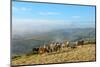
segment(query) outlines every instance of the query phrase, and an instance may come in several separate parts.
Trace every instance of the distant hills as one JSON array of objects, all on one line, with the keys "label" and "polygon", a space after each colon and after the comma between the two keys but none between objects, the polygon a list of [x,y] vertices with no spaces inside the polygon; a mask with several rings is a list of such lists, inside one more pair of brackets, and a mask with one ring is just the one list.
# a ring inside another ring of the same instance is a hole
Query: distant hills
[{"label": "distant hills", "polygon": [[67,29],[54,30],[47,32],[34,34],[32,33],[20,35],[15,34],[17,35],[12,35],[12,43],[11,47],[12,49],[11,50],[13,55],[16,54],[23,54],[27,53],[31,51],[33,47],[37,47],[41,46],[45,44],[48,45],[49,42],[52,41],[65,41],[63,40],[71,41],[75,41],[83,39],[86,40],[95,40],[95,36],[96,32],[95,34],[95,28],[71,28]]}]

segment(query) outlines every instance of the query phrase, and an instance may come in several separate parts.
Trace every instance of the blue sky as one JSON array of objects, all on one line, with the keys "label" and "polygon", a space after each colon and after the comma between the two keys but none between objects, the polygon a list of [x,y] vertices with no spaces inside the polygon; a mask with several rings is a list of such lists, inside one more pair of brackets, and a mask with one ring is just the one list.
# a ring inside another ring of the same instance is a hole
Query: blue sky
[{"label": "blue sky", "polygon": [[[19,31],[28,31],[26,30],[30,31],[28,30],[32,31],[30,30],[37,31],[45,31],[54,29],[65,28],[70,28],[83,27],[81,28],[90,27],[94,27],[95,25],[95,7],[91,6],[83,6],[73,5],[69,5],[53,4],[39,3],[23,2],[18,2],[14,1],[13,3],[12,1],[12,19],[13,29]],[[42,29],[44,30],[41,30]]]}]

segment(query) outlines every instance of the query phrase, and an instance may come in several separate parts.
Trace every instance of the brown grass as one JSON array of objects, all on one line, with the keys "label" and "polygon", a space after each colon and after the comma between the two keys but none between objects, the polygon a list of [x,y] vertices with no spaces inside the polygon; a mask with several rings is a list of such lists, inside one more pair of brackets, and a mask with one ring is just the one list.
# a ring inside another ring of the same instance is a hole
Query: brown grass
[{"label": "brown grass", "polygon": [[95,50],[95,44],[87,44],[89,45],[77,46],[78,47],[73,49],[71,48],[64,48],[59,52],[48,53],[50,54],[47,53],[39,55],[41,54],[34,55],[28,56],[26,56],[24,55],[18,58],[14,59],[12,59],[12,65],[20,65],[35,64],[41,64],[56,63],[68,62],[72,62],[87,61],[95,61],[96,60],[95,53],[96,53]]}]

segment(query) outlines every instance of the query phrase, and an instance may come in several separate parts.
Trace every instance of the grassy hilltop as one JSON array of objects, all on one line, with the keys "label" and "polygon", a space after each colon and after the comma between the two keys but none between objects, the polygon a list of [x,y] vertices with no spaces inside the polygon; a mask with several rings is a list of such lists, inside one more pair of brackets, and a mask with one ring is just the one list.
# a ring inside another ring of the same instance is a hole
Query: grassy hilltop
[{"label": "grassy hilltop", "polygon": [[32,55],[34,54],[30,55],[26,56],[28,55],[22,55],[19,57],[12,59],[12,65],[20,65],[35,64],[41,64],[56,63],[71,62],[87,61],[95,61],[96,60],[95,53],[96,55],[95,48],[95,44],[86,44],[88,45],[78,46],[75,48],[74,49],[70,48],[65,48],[59,52],[47,53],[42,54],[38,54]]}]

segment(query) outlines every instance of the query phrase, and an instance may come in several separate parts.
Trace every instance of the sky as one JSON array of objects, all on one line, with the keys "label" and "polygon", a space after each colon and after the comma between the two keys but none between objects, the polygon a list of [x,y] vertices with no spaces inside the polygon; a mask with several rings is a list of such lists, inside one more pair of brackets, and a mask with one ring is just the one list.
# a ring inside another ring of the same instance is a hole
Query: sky
[{"label": "sky", "polygon": [[95,7],[93,6],[85,6],[73,5],[69,5],[55,4],[39,3],[25,2],[21,2],[13,1],[12,4],[12,27],[14,32],[23,32],[27,31],[42,32],[48,31],[56,29],[71,28],[82,28],[91,27],[95,27]]}]

